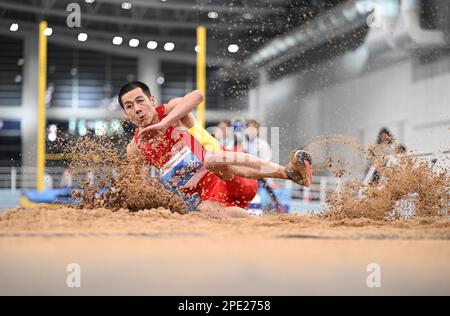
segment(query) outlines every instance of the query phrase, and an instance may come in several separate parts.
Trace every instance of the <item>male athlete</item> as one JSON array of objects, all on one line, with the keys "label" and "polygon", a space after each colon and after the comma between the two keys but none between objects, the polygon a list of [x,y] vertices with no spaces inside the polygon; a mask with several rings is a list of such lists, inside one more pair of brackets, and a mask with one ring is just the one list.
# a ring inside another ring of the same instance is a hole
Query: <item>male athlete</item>
[{"label": "male athlete", "polygon": [[256,194],[258,189],[257,178],[270,178],[289,179],[303,186],[310,186],[312,177],[311,156],[307,152],[300,150],[292,151],[289,163],[286,167],[240,152],[226,151],[213,137],[204,130],[196,120],[191,112],[203,101],[203,94],[199,91],[193,91],[181,98],[176,98],[167,103],[156,106],[156,97],[152,96],[147,85],[138,81],[126,83],[119,92],[118,99],[128,120],[137,126],[134,137],[127,147],[127,157],[130,159],[136,155],[142,155],[147,162],[160,170],[161,177],[184,193],[190,195],[198,194],[202,202],[199,207],[200,211],[209,212],[213,209],[216,214],[233,214],[237,216],[247,214],[246,209]]}]

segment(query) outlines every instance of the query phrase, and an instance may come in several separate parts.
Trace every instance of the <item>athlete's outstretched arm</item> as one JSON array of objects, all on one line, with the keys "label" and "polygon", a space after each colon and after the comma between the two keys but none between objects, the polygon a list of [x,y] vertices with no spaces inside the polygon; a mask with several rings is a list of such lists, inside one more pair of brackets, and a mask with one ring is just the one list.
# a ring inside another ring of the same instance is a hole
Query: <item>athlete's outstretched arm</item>
[{"label": "athlete's outstretched arm", "polygon": [[181,119],[187,115],[193,110],[203,101],[204,97],[202,92],[198,90],[195,90],[185,95],[183,98],[177,98],[176,106],[171,106],[170,101],[166,109],[167,116],[163,120],[169,125]]},{"label": "athlete's outstretched arm", "polygon": [[167,116],[158,123],[149,126],[141,130],[141,134],[146,133],[157,130],[163,130],[167,129],[170,125],[182,119],[187,117],[190,113],[193,110],[202,102],[204,97],[202,92],[198,90],[194,90],[181,98],[177,98],[173,100],[167,104],[166,109]]}]

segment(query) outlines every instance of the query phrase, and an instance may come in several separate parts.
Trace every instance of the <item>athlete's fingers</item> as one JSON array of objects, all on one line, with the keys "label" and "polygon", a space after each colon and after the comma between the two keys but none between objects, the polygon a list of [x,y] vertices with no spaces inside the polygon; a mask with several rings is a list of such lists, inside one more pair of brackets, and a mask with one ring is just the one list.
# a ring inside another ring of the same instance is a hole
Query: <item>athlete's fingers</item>
[{"label": "athlete's fingers", "polygon": [[164,134],[164,130],[162,129],[157,129],[149,130],[148,127],[141,130],[140,130],[137,143],[139,147],[143,147],[147,144],[153,145],[157,140],[161,140],[163,138]]},{"label": "athlete's fingers", "polygon": [[157,138],[158,137],[150,137],[147,135],[140,135],[138,138],[138,145],[139,147],[143,147],[147,144],[153,145],[156,142]]},{"label": "athlete's fingers", "polygon": [[140,131],[140,137],[147,136],[152,133],[152,130],[149,130],[148,127],[145,128]]},{"label": "athlete's fingers", "polygon": [[153,126],[149,126],[144,128],[140,131],[141,136],[143,134],[147,134],[152,131],[151,127]]},{"label": "athlete's fingers", "polygon": [[139,137],[143,140],[145,140],[151,138],[155,133],[155,131],[146,129],[144,129],[140,131]]},{"label": "athlete's fingers", "polygon": [[167,129],[167,125],[161,122],[154,124],[146,127],[141,130],[141,133],[147,133],[158,132],[158,131]]}]

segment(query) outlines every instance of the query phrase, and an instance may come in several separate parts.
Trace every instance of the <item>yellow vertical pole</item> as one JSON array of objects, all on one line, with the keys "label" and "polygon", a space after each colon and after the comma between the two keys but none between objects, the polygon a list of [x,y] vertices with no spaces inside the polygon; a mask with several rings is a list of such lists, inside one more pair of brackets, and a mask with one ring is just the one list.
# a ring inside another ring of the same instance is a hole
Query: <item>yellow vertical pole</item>
[{"label": "yellow vertical pole", "polygon": [[205,127],[205,117],[206,83],[206,28],[203,26],[198,26],[197,29],[197,49],[198,47],[197,56],[197,90],[201,91],[205,97],[205,100],[199,105],[197,110],[199,123],[203,127]]},{"label": "yellow vertical pole", "polygon": [[39,72],[38,112],[38,120],[37,143],[37,188],[38,192],[42,192],[44,188],[45,161],[46,145],[46,106],[45,102],[46,90],[47,68],[47,38],[44,34],[44,31],[47,27],[47,21],[42,21],[39,25]]}]

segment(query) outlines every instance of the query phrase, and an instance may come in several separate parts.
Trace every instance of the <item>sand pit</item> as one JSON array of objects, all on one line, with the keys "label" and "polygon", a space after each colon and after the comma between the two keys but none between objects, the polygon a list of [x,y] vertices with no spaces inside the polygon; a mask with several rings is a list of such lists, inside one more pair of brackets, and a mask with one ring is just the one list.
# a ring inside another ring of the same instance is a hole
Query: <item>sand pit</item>
[{"label": "sand pit", "polygon": [[[135,212],[125,210],[60,208],[62,209],[39,208],[15,209],[0,214],[0,284],[0,294],[138,294],[185,295],[282,295],[317,294],[450,294],[450,223],[448,218],[411,220],[390,222],[363,218],[338,220],[292,215],[271,215],[239,219],[223,219],[209,218],[197,213],[182,215],[162,208]],[[80,289],[66,287],[66,268],[69,263],[78,263],[81,268],[82,281]],[[381,288],[369,288],[366,283],[367,266],[372,263],[381,265]]]},{"label": "sand pit", "polygon": [[[80,186],[73,196],[81,201],[78,207],[12,209],[0,214],[0,294],[142,294],[165,295],[289,295],[312,294],[450,294],[450,249],[449,190],[450,176],[447,168],[435,173],[431,165],[407,157],[399,158],[397,165],[384,165],[381,154],[378,167],[385,176],[378,185],[361,187],[359,183],[350,183],[328,194],[329,212],[315,216],[281,215],[251,216],[247,218],[229,218],[216,213],[188,212],[181,196],[159,187],[156,179],[149,179],[149,169],[139,161],[125,161],[113,144],[87,138],[69,150],[77,155],[69,167]],[[339,135],[331,138],[319,139],[310,149],[317,157],[323,144],[335,143],[351,147],[363,156],[364,150],[345,136]],[[387,217],[400,200],[413,194],[415,198],[415,218],[403,219],[402,210]],[[352,168],[342,159],[325,159],[324,168],[341,177]],[[67,287],[67,265],[75,263],[81,268],[81,288]],[[380,269],[380,287],[368,287],[367,279],[374,265]],[[93,176],[86,181],[89,172]]]},{"label": "sand pit", "polygon": [[239,235],[251,236],[255,235],[273,238],[302,238],[297,236],[303,236],[312,238],[337,239],[433,239],[450,240],[450,221],[446,218],[420,218],[412,220],[396,221],[374,220],[365,218],[353,219],[329,219],[316,216],[277,215],[252,216],[248,218],[211,218],[196,212],[183,215],[162,208],[132,212],[123,209],[116,211],[104,209],[51,208],[41,207],[23,209],[13,209],[0,214],[0,236],[25,236],[32,234],[87,235],[118,235],[156,233],[166,234],[177,233],[182,233],[229,237]]}]

